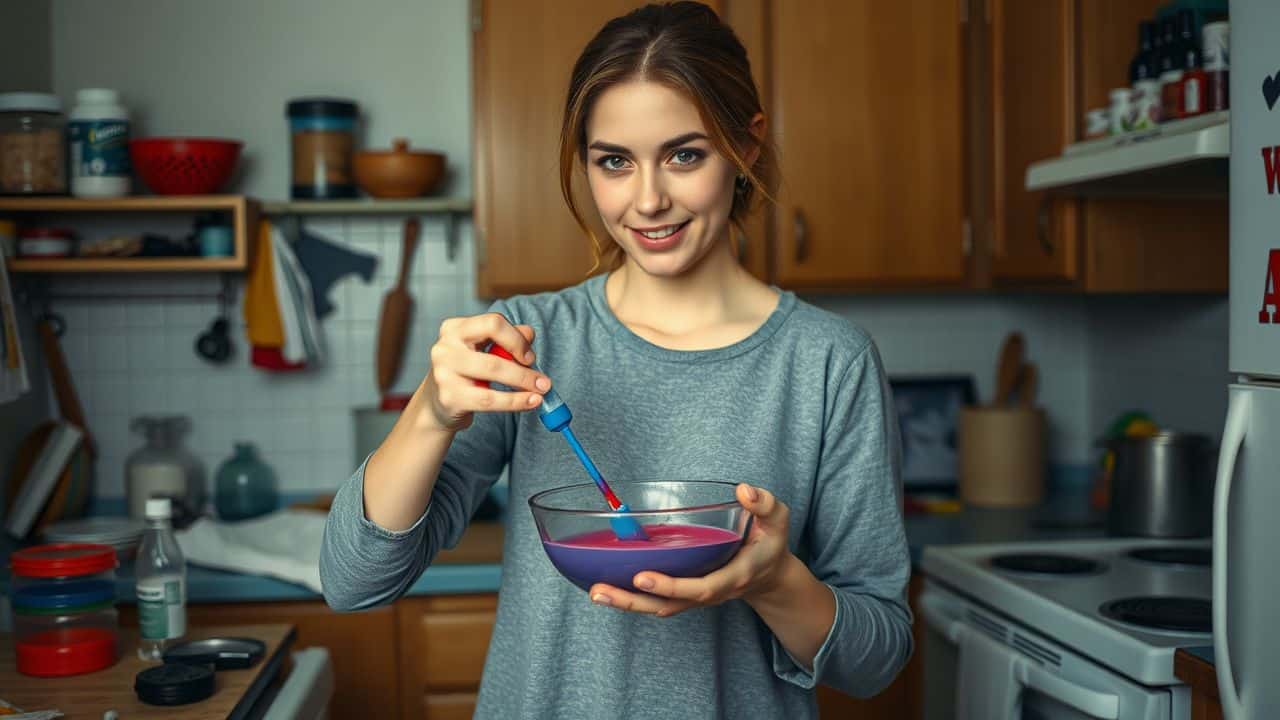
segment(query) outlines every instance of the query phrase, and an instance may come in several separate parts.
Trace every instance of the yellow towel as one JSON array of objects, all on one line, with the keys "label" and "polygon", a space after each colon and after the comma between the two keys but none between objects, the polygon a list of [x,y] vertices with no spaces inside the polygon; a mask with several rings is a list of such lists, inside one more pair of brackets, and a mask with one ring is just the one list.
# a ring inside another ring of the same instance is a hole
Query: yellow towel
[{"label": "yellow towel", "polygon": [[244,313],[249,340],[252,346],[279,348],[284,346],[284,333],[280,317],[280,309],[275,293],[273,268],[272,227],[268,220],[262,219],[259,224],[255,253],[245,288]]}]

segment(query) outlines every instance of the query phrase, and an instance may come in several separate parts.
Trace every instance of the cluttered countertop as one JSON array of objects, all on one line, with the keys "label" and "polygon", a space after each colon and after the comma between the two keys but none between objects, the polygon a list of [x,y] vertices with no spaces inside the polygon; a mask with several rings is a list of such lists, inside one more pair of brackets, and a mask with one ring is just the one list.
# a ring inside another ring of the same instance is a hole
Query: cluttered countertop
[{"label": "cluttered countertop", "polygon": [[[954,512],[906,514],[905,526],[913,564],[918,562],[925,546],[967,543],[1090,538],[1103,535],[1103,527],[1083,510],[1084,500],[1073,494],[1051,495],[1045,504],[1035,508],[1001,509],[966,507]],[[503,524],[499,522],[473,522],[457,548],[444,551],[409,589],[408,595],[421,595],[496,592],[499,587]],[[194,603],[206,603],[319,599],[319,593],[305,584],[260,574],[232,571],[191,563],[188,567],[188,600]],[[132,569],[126,562],[117,573],[117,597],[126,602],[134,602],[134,578]],[[18,547],[14,540],[0,537],[0,556],[5,556]],[[7,588],[8,570],[0,567],[0,586]]]}]

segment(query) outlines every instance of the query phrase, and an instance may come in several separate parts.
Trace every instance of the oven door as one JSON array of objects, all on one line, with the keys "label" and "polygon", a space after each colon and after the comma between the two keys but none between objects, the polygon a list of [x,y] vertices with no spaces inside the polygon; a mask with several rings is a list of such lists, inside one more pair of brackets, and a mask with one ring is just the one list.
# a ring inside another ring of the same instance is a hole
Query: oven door
[{"label": "oven door", "polygon": [[[927,625],[924,653],[925,679],[925,717],[930,720],[948,718],[995,720],[1069,720],[1102,718],[1120,720],[1182,720],[1185,703],[1175,701],[1175,690],[1141,686],[1075,654],[929,581],[919,601],[919,610]],[[961,655],[965,655],[966,667],[961,667]]]}]

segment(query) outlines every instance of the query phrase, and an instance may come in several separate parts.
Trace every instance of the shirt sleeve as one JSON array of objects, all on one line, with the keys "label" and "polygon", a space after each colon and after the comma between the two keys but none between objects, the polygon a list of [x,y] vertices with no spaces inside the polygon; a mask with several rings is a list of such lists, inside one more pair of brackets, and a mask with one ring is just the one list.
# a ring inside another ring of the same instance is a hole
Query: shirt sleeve
[{"label": "shirt sleeve", "polygon": [[808,566],[815,576],[830,588],[837,604],[833,625],[815,657],[812,671],[807,670],[773,637],[774,670],[779,678],[808,689],[822,683],[857,697],[871,697],[887,687],[912,655],[911,614],[905,598],[910,572],[910,559],[901,510],[901,454],[896,413],[877,349],[870,341],[849,367],[833,391],[823,435],[813,512],[807,528]]},{"label": "shirt sleeve", "polygon": [[320,556],[320,576],[323,595],[329,606],[338,611],[360,610],[387,604],[404,595],[430,564],[440,549],[456,547],[472,516],[508,464],[514,445],[516,423],[511,413],[476,413],[471,427],[456,434],[448,450],[427,505],[421,517],[406,531],[390,531],[369,520],[364,511],[363,489],[366,460],[337,492],[326,521]]}]

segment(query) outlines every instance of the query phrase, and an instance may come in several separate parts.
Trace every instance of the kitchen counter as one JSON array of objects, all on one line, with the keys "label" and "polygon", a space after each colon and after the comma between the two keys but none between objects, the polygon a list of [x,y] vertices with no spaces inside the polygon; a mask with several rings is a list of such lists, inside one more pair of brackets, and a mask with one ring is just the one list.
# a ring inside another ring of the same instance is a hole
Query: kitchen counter
[{"label": "kitchen counter", "polygon": [[1069,492],[1053,496],[1042,506],[1030,508],[1000,509],[965,507],[961,512],[942,514],[908,514],[905,519],[905,528],[913,565],[919,564],[924,547],[931,545],[1085,539],[1100,537],[1106,533],[1101,516],[1088,511],[1087,492]]},{"label": "kitchen counter", "polygon": [[[945,514],[914,514],[906,516],[905,527],[913,564],[919,563],[924,546],[972,543],[1082,539],[1104,535],[1104,528],[1084,511],[1084,496],[1066,495],[1054,497],[1051,504],[1038,508],[1008,509],[965,508],[961,512]],[[500,523],[476,523],[468,530],[458,548],[443,552],[407,592],[411,596],[497,592],[500,582],[502,527]],[[191,565],[188,569],[188,601],[194,603],[316,600],[320,595],[304,586],[267,577],[212,569]],[[117,594],[121,601],[132,603],[135,597],[132,567],[126,565],[118,570]],[[0,557],[5,557],[18,546],[10,539],[0,539]],[[0,589],[7,594],[8,572],[6,562],[0,569]]]},{"label": "kitchen counter", "polygon": [[133,650],[138,644],[138,630],[127,628],[120,631],[121,658],[111,667],[95,672],[66,677],[38,678],[19,674],[16,669],[11,635],[0,633],[0,685],[5,699],[27,711],[55,708],[63,712],[68,719],[98,720],[108,710],[115,710],[122,719],[135,717],[208,719],[232,717],[243,718],[260,711],[256,706],[270,684],[281,671],[285,653],[294,642],[295,630],[291,625],[238,625],[192,628],[186,639],[209,637],[250,637],[262,640],[267,647],[263,658],[250,668],[217,671],[215,693],[204,700],[184,706],[166,707],[143,704],[134,693],[134,682],[136,674],[157,664],[140,660]]}]

